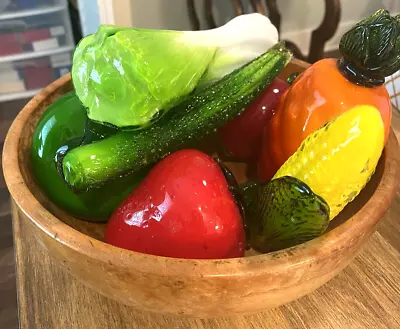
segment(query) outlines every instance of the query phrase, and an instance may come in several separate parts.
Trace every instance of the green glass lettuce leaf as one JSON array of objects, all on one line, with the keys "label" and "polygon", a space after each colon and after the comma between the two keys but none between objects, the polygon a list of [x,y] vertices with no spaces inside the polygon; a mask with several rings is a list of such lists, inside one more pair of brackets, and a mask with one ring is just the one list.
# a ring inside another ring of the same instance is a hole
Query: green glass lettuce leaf
[{"label": "green glass lettuce leaf", "polygon": [[143,128],[159,117],[167,110],[180,102],[182,98],[192,92],[212,61],[218,47],[201,44],[193,44],[188,39],[188,35],[179,31],[149,30],[130,28],[120,28],[112,26],[102,25],[96,34],[85,37],[79,44],[74,54],[72,72],[73,82],[77,95],[88,111],[88,117],[92,120],[113,125],[118,127]]},{"label": "green glass lettuce leaf", "polygon": [[173,106],[177,104],[196,87],[202,87],[218,80],[264,53],[278,42],[278,31],[266,16],[256,13],[237,16],[219,28],[197,31],[180,31],[150,30],[118,27],[105,25],[100,27],[96,34],[85,37],[79,44],[74,55],[72,71],[72,78],[78,97],[87,108],[90,119],[124,128],[143,128],[159,118]]}]

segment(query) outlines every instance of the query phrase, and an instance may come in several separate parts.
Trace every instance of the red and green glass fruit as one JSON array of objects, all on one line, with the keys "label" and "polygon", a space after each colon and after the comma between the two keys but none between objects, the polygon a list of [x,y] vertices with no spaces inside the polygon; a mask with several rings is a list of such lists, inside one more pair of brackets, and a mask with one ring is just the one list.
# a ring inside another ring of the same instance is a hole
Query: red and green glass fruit
[{"label": "red and green glass fruit", "polygon": [[181,258],[210,259],[239,257],[244,256],[245,246],[245,234],[241,215],[222,171],[218,165],[211,157],[197,150],[183,150],[174,153],[162,160],[152,168],[148,175],[132,193],[123,201],[110,218],[105,234],[105,242],[119,247],[135,251],[154,255]]}]

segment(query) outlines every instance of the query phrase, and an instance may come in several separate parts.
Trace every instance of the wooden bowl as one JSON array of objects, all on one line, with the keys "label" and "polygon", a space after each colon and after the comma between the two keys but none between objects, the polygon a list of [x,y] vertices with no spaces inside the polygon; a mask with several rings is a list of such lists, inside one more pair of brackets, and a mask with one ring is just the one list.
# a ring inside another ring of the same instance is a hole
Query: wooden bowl
[{"label": "wooden bowl", "polygon": [[[399,173],[399,150],[396,138],[392,132],[375,174],[365,189],[331,224],[327,233],[316,239],[292,248],[268,254],[256,255],[235,259],[213,260],[191,260],[160,257],[123,250],[102,242],[104,224],[89,223],[73,218],[52,204],[34,182],[30,168],[30,150],[32,133],[40,117],[47,107],[58,97],[71,89],[70,76],[65,76],[50,85],[31,100],[19,114],[8,133],[4,147],[3,165],[6,182],[19,211],[23,212],[30,219],[35,236],[48,253],[54,257],[64,269],[86,285],[106,296],[141,310],[161,313],[185,315],[204,318],[248,314],[279,306],[294,300],[313,291],[331,279],[347,266],[358,253],[383,218],[391,203],[398,185]],[[282,74],[282,78],[295,71],[302,71],[309,65],[294,59]]]}]

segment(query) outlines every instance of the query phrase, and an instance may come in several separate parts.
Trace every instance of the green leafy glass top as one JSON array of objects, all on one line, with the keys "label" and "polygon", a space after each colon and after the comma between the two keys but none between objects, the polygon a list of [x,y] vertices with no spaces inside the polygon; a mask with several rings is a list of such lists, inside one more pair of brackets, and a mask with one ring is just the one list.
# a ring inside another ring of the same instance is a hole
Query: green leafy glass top
[{"label": "green leafy glass top", "polygon": [[329,225],[329,205],[322,198],[317,195],[303,182],[291,176],[284,176],[262,184],[253,184],[249,183],[243,187],[244,210],[246,217],[246,227],[250,246],[261,252],[269,252],[291,247],[310,240],[323,234]]},{"label": "green leafy glass top", "polygon": [[380,9],[369,17],[355,25],[354,27],[342,36],[339,48],[343,57],[339,62],[339,67],[342,73],[350,80],[355,83],[369,87],[382,85],[385,81],[385,77],[394,73],[400,69],[400,15],[392,17],[387,10]]}]

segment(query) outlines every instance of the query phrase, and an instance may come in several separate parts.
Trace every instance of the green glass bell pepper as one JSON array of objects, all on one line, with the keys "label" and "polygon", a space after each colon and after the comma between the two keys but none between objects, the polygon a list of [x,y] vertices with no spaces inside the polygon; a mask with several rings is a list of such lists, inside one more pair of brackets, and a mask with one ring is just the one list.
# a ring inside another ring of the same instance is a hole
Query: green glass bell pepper
[{"label": "green glass bell pepper", "polygon": [[74,92],[69,92],[58,99],[44,112],[35,129],[32,140],[32,166],[35,179],[45,193],[52,202],[72,215],[85,220],[94,221],[105,221],[119,204],[145,176],[147,169],[138,173],[117,179],[101,187],[77,194],[72,191],[66,184],[57,169],[57,155],[67,150],[83,144],[88,144],[104,138],[117,132],[118,130],[88,120],[86,110]]}]

